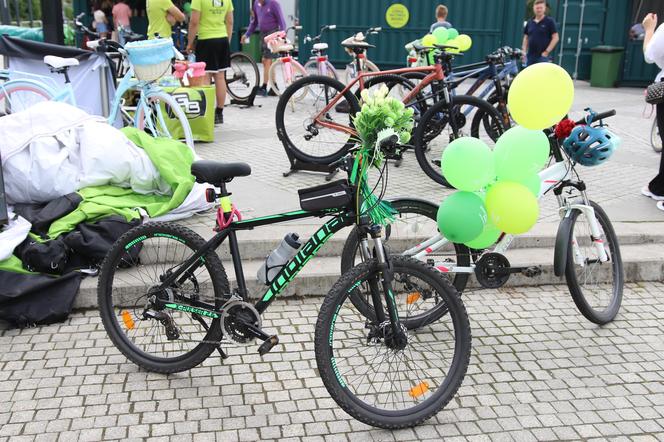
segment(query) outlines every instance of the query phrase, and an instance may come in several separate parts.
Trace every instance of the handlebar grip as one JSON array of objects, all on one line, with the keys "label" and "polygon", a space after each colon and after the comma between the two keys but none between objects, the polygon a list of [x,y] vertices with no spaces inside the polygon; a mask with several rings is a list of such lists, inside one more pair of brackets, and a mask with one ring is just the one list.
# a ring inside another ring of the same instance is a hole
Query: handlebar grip
[{"label": "handlebar grip", "polygon": [[331,25],[327,28],[331,30],[332,30],[336,29],[337,26],[335,25]]},{"label": "handlebar grip", "polygon": [[302,26],[300,25],[296,25],[298,26],[293,26],[292,29],[300,31],[298,30],[302,30]]},{"label": "handlebar grip", "polygon": [[375,26],[374,31],[378,32],[382,31],[382,27],[376,27]]},{"label": "handlebar grip", "polygon": [[[611,110],[596,114],[591,122],[591,123],[600,120],[611,117],[616,115],[616,113],[615,109]],[[574,123],[578,125],[581,124],[586,124],[586,122],[585,118],[584,118]]]}]

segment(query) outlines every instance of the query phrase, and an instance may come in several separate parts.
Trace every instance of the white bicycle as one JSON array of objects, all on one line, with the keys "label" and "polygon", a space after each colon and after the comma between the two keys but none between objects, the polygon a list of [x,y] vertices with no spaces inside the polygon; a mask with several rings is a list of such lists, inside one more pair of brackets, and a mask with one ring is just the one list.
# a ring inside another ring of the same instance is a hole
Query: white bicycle
[{"label": "white bicycle", "polygon": [[[575,171],[576,163],[569,158],[554,135],[550,133],[551,157],[550,166],[539,173],[541,181],[540,198],[551,191],[557,197],[561,219],[555,242],[554,269],[556,276],[564,275],[572,297],[579,311],[591,322],[605,324],[613,320],[620,309],[624,283],[623,265],[618,240],[608,216],[599,205],[588,198],[585,184]],[[512,267],[505,255],[515,236],[503,233],[491,250],[473,250],[462,244],[451,243],[438,232],[436,219],[438,206],[425,200],[409,198],[401,198],[390,201],[397,213],[395,222],[384,231],[391,253],[398,253],[427,262],[448,277],[460,293],[464,291],[470,275],[474,274],[482,288],[497,288],[503,286],[514,272],[529,277],[539,276],[542,272],[540,267]],[[362,242],[358,231],[353,230],[344,245],[341,265],[343,273],[357,263],[371,257],[372,253],[366,241]],[[597,114],[589,110],[588,117],[576,124],[602,123],[602,119],[615,115],[615,110]],[[413,303],[426,300],[435,294],[420,293],[407,299]]]}]

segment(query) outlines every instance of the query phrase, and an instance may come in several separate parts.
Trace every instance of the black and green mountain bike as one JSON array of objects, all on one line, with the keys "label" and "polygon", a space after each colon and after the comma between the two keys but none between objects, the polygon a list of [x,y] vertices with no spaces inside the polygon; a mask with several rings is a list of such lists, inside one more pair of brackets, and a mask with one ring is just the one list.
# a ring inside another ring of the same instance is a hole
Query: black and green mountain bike
[{"label": "black and green mountain bike", "polygon": [[[278,344],[278,337],[263,329],[261,315],[332,235],[347,226],[358,226],[361,244],[374,257],[342,274],[323,300],[315,330],[315,353],[320,376],[333,399],[350,415],[370,425],[393,429],[417,425],[438,412],[453,398],[467,371],[471,348],[471,332],[466,310],[453,286],[427,265],[406,257],[390,257],[381,240],[381,227],[370,214],[383,204],[380,197],[367,192],[366,167],[358,167],[361,159],[352,153],[336,164],[349,173],[349,180],[343,180],[300,191],[302,210],[247,220],[240,220],[239,213],[231,203],[226,186],[233,178],[250,175],[250,167],[242,163],[228,164],[201,160],[192,165],[192,173],[199,182],[211,183],[220,189],[220,193],[208,192],[208,199],[220,199],[215,236],[207,242],[191,230],[173,223],[148,223],[131,230],[115,243],[102,265],[98,289],[99,303],[103,324],[115,346],[129,359],[147,370],[166,373],[188,370],[201,363],[216,350],[226,359],[228,347],[261,341],[258,351],[262,356]],[[249,301],[236,233],[266,225],[310,217],[329,218],[279,271],[255,303]],[[229,245],[237,287],[231,288],[221,261],[215,250],[227,239]],[[390,137],[377,144],[380,149],[395,149],[397,137]]]}]

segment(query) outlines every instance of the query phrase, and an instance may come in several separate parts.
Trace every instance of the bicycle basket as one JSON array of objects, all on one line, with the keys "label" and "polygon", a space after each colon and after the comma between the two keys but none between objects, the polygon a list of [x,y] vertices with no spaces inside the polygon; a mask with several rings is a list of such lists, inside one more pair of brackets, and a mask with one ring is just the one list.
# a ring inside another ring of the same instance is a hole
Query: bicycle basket
[{"label": "bicycle basket", "polygon": [[351,203],[353,192],[346,179],[342,179],[330,183],[304,189],[298,190],[301,209],[308,211],[314,211],[328,209],[342,208]]},{"label": "bicycle basket", "polygon": [[161,39],[145,40],[127,43],[124,48],[127,50],[129,60],[134,68],[134,72],[137,79],[143,81],[154,81],[170,72],[171,61],[174,56],[174,47],[171,39],[159,38]]}]

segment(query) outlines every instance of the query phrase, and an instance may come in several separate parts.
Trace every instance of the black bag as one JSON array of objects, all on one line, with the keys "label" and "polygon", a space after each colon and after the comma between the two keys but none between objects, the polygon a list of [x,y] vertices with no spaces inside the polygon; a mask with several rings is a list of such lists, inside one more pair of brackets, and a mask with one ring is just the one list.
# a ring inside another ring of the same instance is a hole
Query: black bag
[{"label": "black bag", "polygon": [[340,180],[314,187],[298,190],[301,209],[308,211],[316,211],[326,209],[331,209],[342,208],[348,205],[352,202],[353,192],[346,179]]},{"label": "black bag", "polygon": [[647,87],[645,101],[649,104],[655,105],[664,103],[664,81],[659,81],[653,83]]}]

